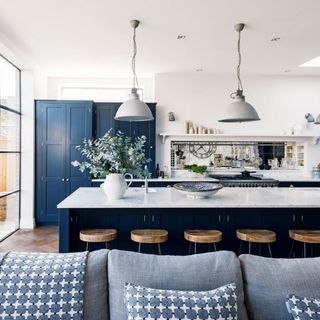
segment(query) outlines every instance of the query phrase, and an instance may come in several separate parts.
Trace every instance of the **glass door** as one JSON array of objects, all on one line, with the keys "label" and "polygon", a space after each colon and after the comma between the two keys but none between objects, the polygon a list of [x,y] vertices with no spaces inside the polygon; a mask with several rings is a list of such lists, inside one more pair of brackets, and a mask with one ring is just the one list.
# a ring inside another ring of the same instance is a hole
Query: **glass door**
[{"label": "glass door", "polygon": [[0,241],[5,238],[19,228],[20,212],[20,161],[21,157],[20,150],[21,99],[20,96],[20,70],[2,56],[0,56]]}]

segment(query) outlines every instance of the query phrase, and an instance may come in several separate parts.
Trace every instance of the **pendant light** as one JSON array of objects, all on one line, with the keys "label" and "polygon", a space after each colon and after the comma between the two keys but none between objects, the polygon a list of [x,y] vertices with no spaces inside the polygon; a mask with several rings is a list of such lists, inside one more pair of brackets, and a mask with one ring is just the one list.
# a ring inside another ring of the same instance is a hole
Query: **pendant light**
[{"label": "pendant light", "polygon": [[121,104],[115,116],[115,120],[126,121],[150,121],[154,119],[154,118],[148,106],[142,101],[140,99],[138,92],[139,85],[138,80],[136,73],[136,57],[137,53],[136,34],[136,29],[139,25],[141,21],[135,20],[131,20],[130,24],[134,30],[133,37],[133,53],[132,62],[133,82],[133,86],[129,95],[128,100]]},{"label": "pendant light", "polygon": [[238,42],[237,46],[238,56],[237,77],[238,81],[238,87],[237,91],[231,94],[230,96],[234,101],[227,106],[224,111],[224,115],[222,117],[218,122],[241,122],[256,121],[260,120],[258,114],[252,105],[245,101],[245,96],[243,95],[243,91],[242,82],[240,77],[241,57],[240,45],[241,39],[241,32],[244,28],[246,24],[240,23],[235,25],[235,29],[238,33]]}]

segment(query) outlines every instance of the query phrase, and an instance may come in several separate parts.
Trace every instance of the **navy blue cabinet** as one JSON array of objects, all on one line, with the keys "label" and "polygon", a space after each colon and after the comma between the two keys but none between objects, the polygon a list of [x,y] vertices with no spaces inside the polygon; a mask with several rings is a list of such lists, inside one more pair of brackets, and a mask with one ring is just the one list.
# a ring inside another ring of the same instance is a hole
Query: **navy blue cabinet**
[{"label": "navy blue cabinet", "polygon": [[57,204],[79,187],[91,186],[91,177],[88,172],[82,173],[71,165],[71,161],[76,160],[83,160],[81,155],[75,146],[81,144],[84,138],[92,138],[92,109],[93,103],[89,101],[36,101],[36,102],[36,220],[37,224],[56,224],[58,221],[58,215]]}]

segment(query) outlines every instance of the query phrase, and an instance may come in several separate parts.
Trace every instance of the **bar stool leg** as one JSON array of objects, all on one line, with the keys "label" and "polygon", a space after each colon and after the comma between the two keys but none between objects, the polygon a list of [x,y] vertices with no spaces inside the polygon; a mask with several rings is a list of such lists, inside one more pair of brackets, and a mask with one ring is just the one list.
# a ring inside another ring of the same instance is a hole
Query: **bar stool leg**
[{"label": "bar stool leg", "polygon": [[251,242],[248,242],[249,252],[250,255],[251,253]]},{"label": "bar stool leg", "polygon": [[241,253],[242,247],[242,240],[240,240],[240,244],[238,252],[238,257]]},{"label": "bar stool leg", "polygon": [[89,251],[89,242],[87,242],[86,245],[86,251]]},{"label": "bar stool leg", "polygon": [[306,244],[304,241],[303,246],[304,254],[304,258],[308,257],[307,256],[306,251]]},{"label": "bar stool leg", "polygon": [[270,243],[268,243],[268,248],[270,257],[272,258],[272,254],[271,250]]},{"label": "bar stool leg", "polygon": [[141,251],[141,243],[139,243],[138,246],[138,253],[142,252]]},{"label": "bar stool leg", "polygon": [[194,254],[196,254],[197,246],[196,241],[194,244]]},{"label": "bar stool leg", "polygon": [[217,251],[216,247],[216,243],[212,244],[214,245],[214,251],[216,252]]},{"label": "bar stool leg", "polygon": [[291,258],[292,257],[294,248],[295,242],[296,241],[292,240],[291,251],[290,249],[289,258]]},{"label": "bar stool leg", "polygon": [[190,240],[189,245],[189,255],[191,255],[192,243]]},{"label": "bar stool leg", "polygon": [[259,256],[261,256],[261,243],[259,243],[259,250],[258,248],[259,252]]},{"label": "bar stool leg", "polygon": [[211,251],[211,244],[209,242],[208,247],[210,253]]},{"label": "bar stool leg", "polygon": [[109,249],[109,242],[106,242],[106,249]]},{"label": "bar stool leg", "polygon": [[160,256],[161,254],[161,246],[159,242],[158,244],[158,252]]}]

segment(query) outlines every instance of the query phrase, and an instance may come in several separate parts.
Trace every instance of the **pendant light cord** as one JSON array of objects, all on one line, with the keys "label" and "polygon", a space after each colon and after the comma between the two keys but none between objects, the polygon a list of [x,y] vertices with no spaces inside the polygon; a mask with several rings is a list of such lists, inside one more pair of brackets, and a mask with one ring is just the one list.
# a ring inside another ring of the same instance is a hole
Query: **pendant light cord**
[{"label": "pendant light cord", "polygon": [[133,81],[133,88],[139,88],[138,80],[136,72],[136,58],[137,52],[136,35],[136,28],[134,28],[133,39],[133,52],[132,63]]},{"label": "pendant light cord", "polygon": [[230,96],[233,100],[239,93],[242,95],[243,88],[240,73],[242,59],[241,50],[240,44],[241,46],[241,31],[238,31],[237,51],[238,53],[238,63],[236,73],[237,73],[238,85],[238,89],[237,91],[230,94]]},{"label": "pendant light cord", "polygon": [[242,59],[240,47],[241,41],[241,31],[239,31],[238,41],[237,45],[238,55],[238,63],[237,70],[238,86],[238,90],[239,90],[243,91],[242,82],[240,76],[240,71]]}]

